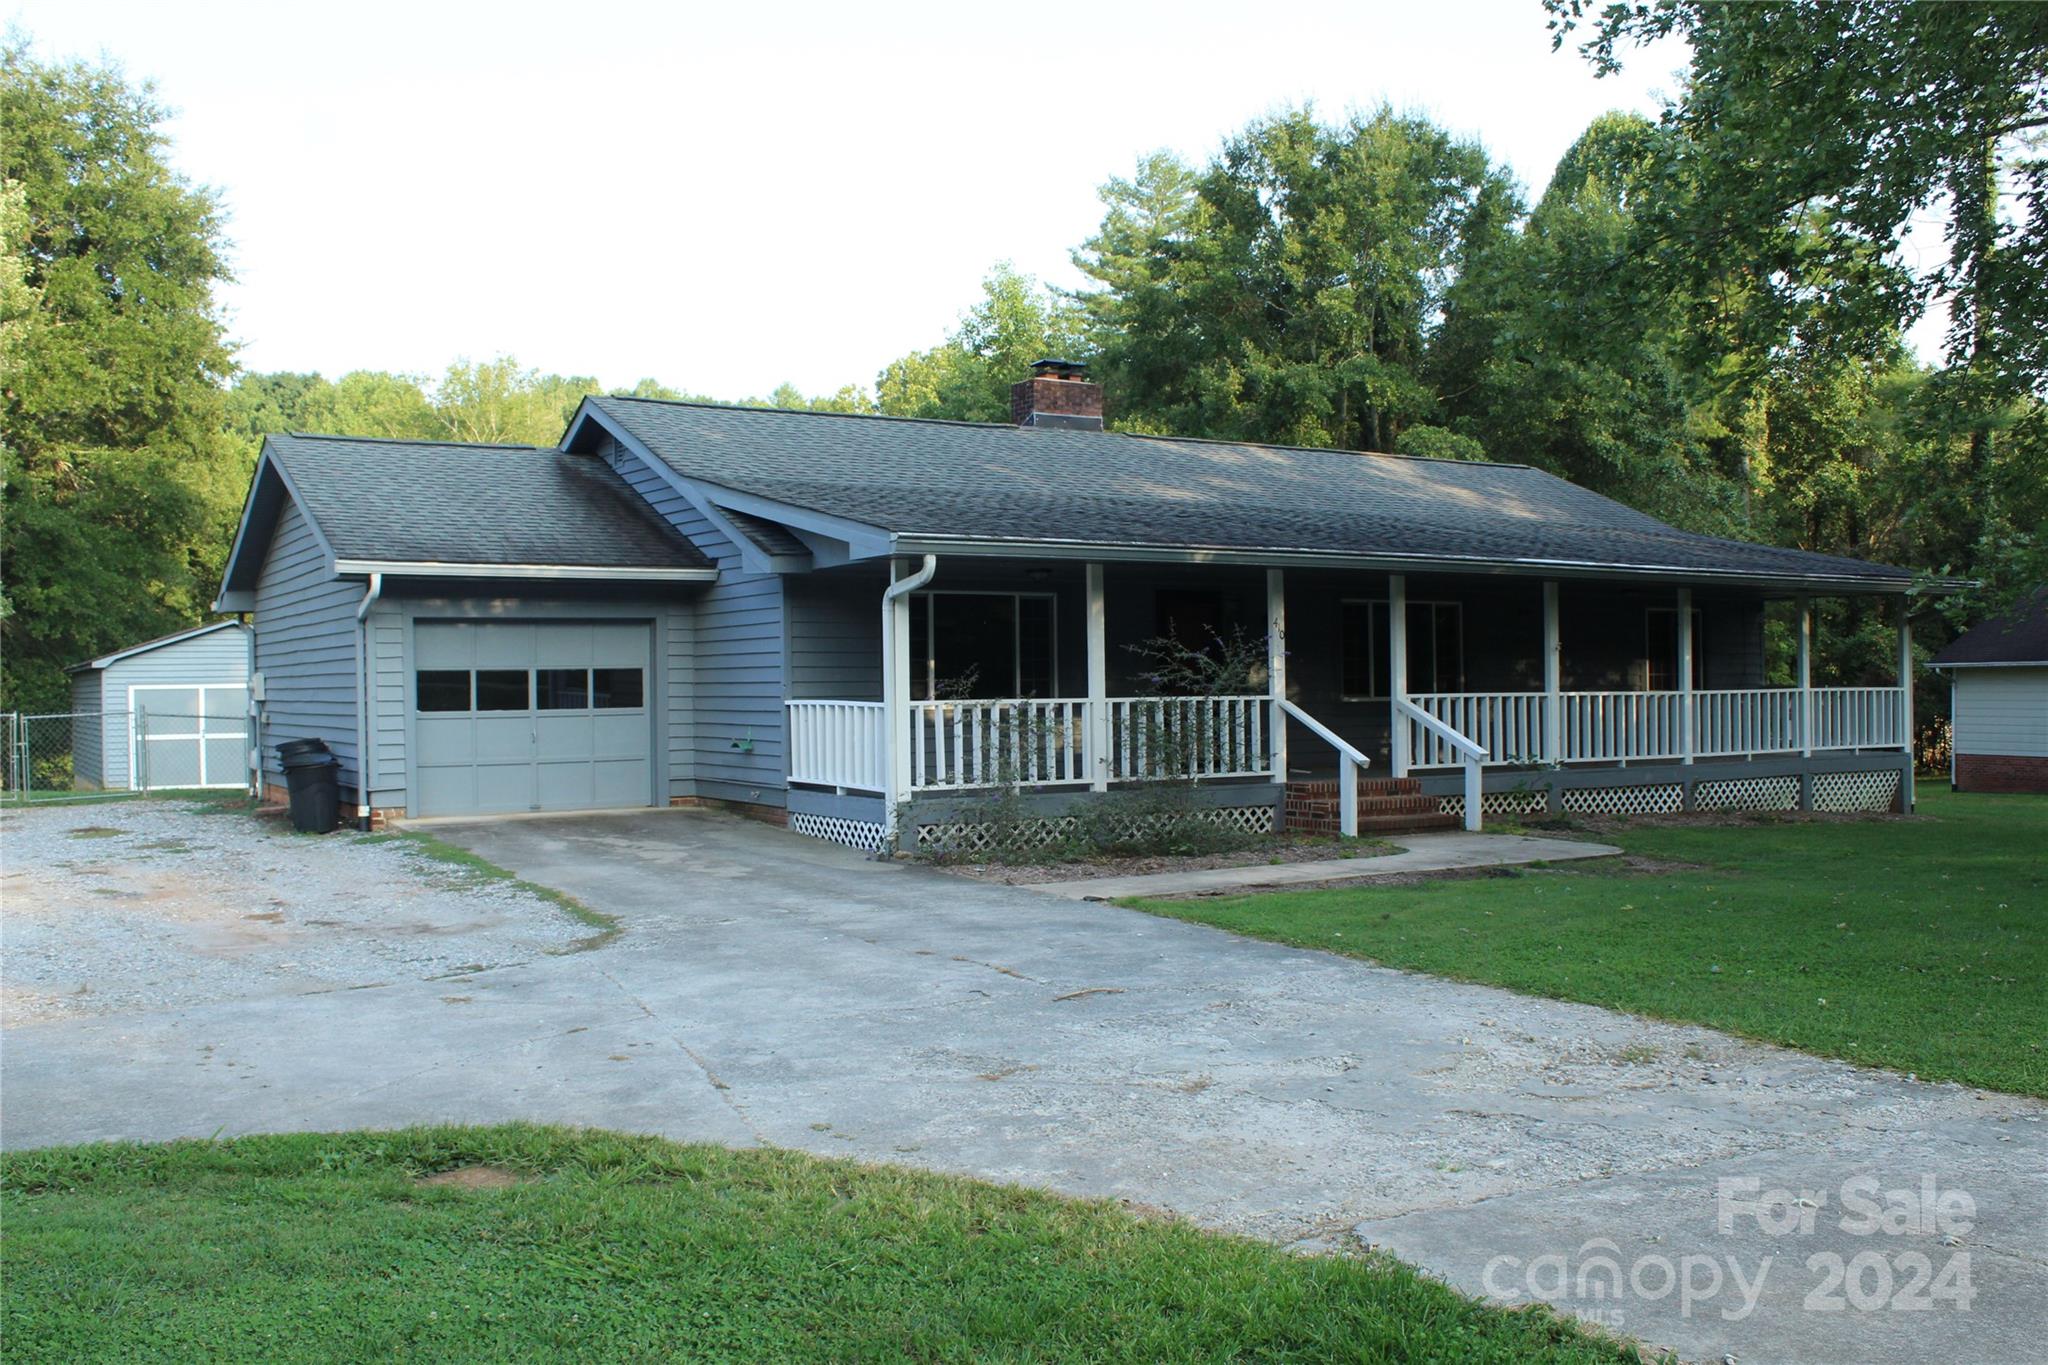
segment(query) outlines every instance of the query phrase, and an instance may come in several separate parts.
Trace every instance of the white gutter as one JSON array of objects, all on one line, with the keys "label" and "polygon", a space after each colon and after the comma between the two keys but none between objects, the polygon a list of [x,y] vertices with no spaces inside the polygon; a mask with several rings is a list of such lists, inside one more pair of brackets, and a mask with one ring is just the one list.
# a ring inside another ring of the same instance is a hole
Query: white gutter
[{"label": "white gutter", "polygon": [[371,692],[369,681],[369,653],[367,645],[367,616],[384,589],[384,575],[380,570],[370,573],[365,595],[355,613],[356,625],[357,677],[358,683],[356,741],[358,768],[358,817],[365,829],[369,829],[371,783],[368,733]]},{"label": "white gutter", "polygon": [[1746,586],[1777,587],[1828,585],[1859,593],[1929,594],[1961,588],[1854,574],[1807,574],[1541,558],[1494,558],[1462,555],[1408,556],[1283,547],[1264,549],[1192,545],[1181,546],[1072,540],[952,536],[946,533],[904,533],[895,536],[896,552],[910,554],[932,551],[958,554],[1073,559],[1111,559],[1121,562],[1182,563],[1347,568],[1416,572],[1486,572],[1506,574],[1540,573],[1568,577],[1646,577],[1661,581],[1713,580]]},{"label": "white gutter", "polygon": [[472,564],[435,561],[336,559],[334,571],[337,575],[388,574],[409,577],[572,579],[597,579],[628,582],[714,582],[718,576],[716,568],[619,567],[547,564]]},{"label": "white gutter", "polygon": [[902,666],[907,652],[907,640],[898,640],[897,605],[910,594],[928,585],[936,574],[937,555],[925,553],[920,568],[906,578],[896,580],[886,588],[881,601],[882,621],[885,760],[888,766],[885,784],[885,839],[893,846],[897,830],[897,811],[899,804],[908,799],[910,785],[907,710],[909,698],[908,679]]}]

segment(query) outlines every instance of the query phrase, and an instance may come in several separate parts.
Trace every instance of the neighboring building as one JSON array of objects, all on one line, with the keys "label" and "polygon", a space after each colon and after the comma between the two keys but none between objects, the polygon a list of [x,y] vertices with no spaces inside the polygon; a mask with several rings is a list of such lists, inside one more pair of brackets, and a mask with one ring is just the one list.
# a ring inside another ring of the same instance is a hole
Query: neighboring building
[{"label": "neighboring building", "polygon": [[235,621],[221,621],[147,641],[71,666],[74,780],[82,790],[159,788],[240,787],[249,784],[248,723],[249,629]]},{"label": "neighboring building", "polygon": [[[1050,361],[1014,388],[1015,424],[969,424],[596,397],[582,403],[558,448],[490,447],[293,435],[265,441],[218,607],[253,613],[266,783],[279,783],[274,745],[308,734],[329,742],[358,811],[415,816],[698,802],[731,803],[820,836],[873,847],[907,811],[906,843],[958,823],[963,791],[1015,781],[1047,818],[1110,787],[1192,775],[1219,818],[1270,828],[1288,785],[1356,774],[1358,758],[1398,784],[1370,797],[1402,812],[1649,811],[1694,806],[1863,808],[1910,804],[1908,673],[1849,688],[1765,687],[1765,604],[1817,594],[1882,596],[1904,613],[1914,579],[1905,569],[1685,533],[1534,468],[1120,434],[1103,430],[1100,388]],[[1266,654],[1247,693],[1229,698],[1147,698],[1139,641],[1245,630]],[[1301,804],[1336,799],[1336,786],[1295,788]]]},{"label": "neighboring building", "polygon": [[1933,660],[1932,667],[1949,675],[1951,690],[1952,746],[1951,786],[1960,791],[2048,793],[2048,587],[2044,585],[2007,612],[1981,623],[1955,640]]}]

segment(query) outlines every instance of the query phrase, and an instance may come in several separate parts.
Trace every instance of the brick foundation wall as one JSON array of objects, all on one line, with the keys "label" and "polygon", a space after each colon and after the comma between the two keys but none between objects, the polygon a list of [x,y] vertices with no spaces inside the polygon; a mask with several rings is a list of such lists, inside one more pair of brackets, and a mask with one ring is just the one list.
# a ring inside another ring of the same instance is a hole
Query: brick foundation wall
[{"label": "brick foundation wall", "polygon": [[1955,786],[1960,792],[2048,793],[2048,757],[2004,755],[1957,754],[1955,761]]},{"label": "brick foundation wall", "polygon": [[789,813],[785,808],[752,803],[691,796],[671,796],[668,803],[671,808],[720,810],[779,827],[787,827]]}]

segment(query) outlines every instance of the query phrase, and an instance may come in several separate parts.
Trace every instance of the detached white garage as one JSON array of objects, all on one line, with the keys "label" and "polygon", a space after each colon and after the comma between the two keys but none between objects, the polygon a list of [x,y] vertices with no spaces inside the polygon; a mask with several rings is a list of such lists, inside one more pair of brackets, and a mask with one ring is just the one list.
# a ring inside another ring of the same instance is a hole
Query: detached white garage
[{"label": "detached white garage", "polygon": [[222,621],[131,646],[72,666],[73,769],[76,786],[86,790],[124,790],[244,787],[249,782],[249,631],[235,621]]}]

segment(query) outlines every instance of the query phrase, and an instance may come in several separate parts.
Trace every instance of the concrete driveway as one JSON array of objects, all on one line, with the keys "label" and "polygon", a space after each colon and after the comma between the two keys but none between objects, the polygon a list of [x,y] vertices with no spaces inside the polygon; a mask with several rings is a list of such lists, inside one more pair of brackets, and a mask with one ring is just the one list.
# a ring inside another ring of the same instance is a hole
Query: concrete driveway
[{"label": "concrete driveway", "polygon": [[[2037,1358],[2048,1286],[2048,1140],[2042,1104],[1871,1072],[1685,1028],[1398,972],[1123,911],[891,865],[721,814],[653,812],[438,826],[435,833],[621,919],[625,932],[606,947],[304,994],[275,992],[17,1025],[5,1039],[6,1144],[512,1119],[589,1124],[910,1164],[1164,1207],[1213,1226],[1322,1250],[1385,1246],[1473,1292],[1513,1301],[1543,1296],[1687,1357],[1822,1360]],[[1861,1199],[1917,1208],[1859,1232]]]}]

